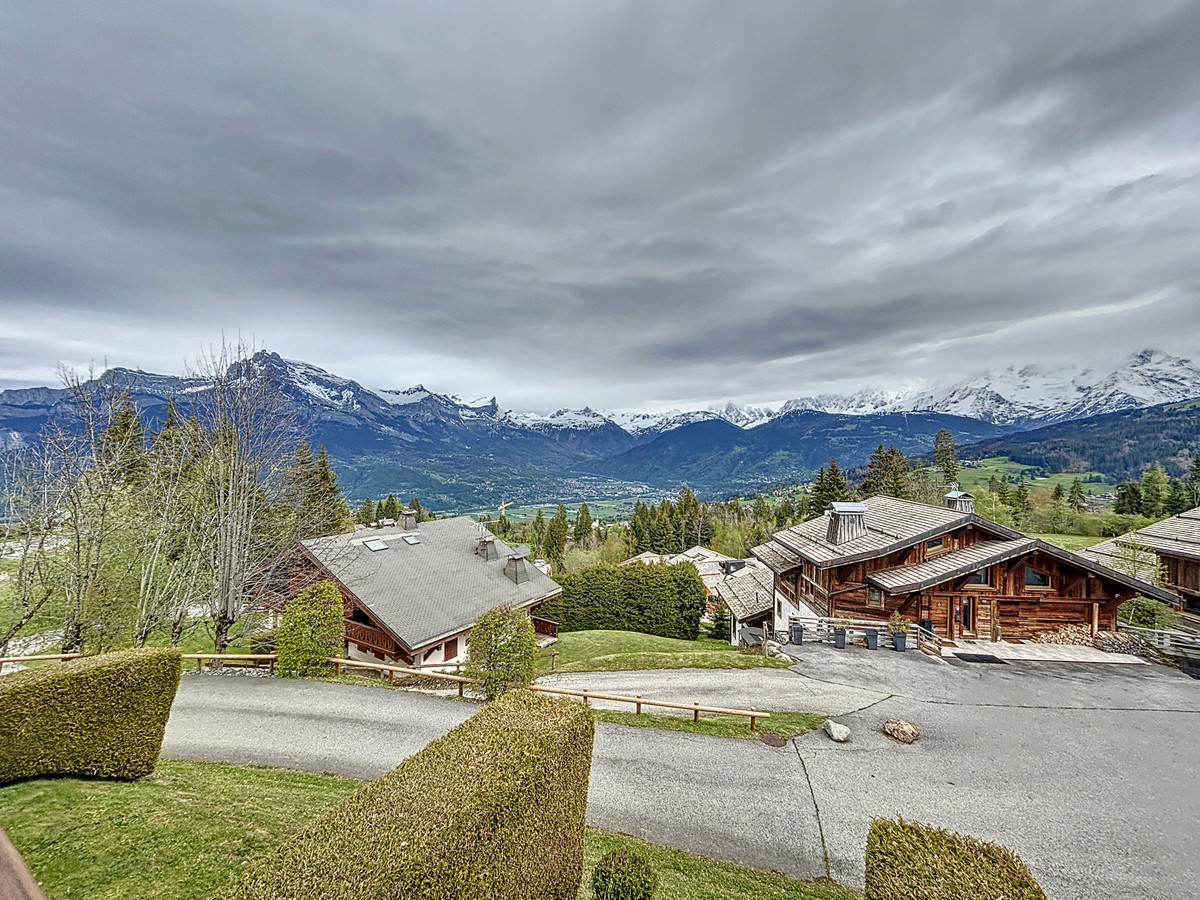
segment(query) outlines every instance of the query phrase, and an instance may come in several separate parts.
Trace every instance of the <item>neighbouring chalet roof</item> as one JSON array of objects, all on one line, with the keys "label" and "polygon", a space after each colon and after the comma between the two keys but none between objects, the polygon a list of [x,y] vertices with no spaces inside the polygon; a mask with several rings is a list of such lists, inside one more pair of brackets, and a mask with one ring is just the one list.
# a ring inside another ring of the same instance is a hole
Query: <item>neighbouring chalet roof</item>
[{"label": "neighbouring chalet roof", "polygon": [[1038,542],[1033,538],[1005,541],[985,540],[966,548],[949,552],[926,561],[867,574],[868,582],[893,594],[911,593],[978,571],[983,568],[1023,554],[1035,548]]},{"label": "neighbouring chalet roof", "polygon": [[1136,542],[1136,537],[1132,532],[1127,534],[1095,544],[1075,552],[1079,555],[1113,569],[1129,572],[1141,580],[1153,583],[1157,573],[1158,558],[1151,550],[1132,550],[1130,546],[1131,542]]},{"label": "neighbouring chalet roof", "polygon": [[968,524],[973,524],[997,537],[1010,540],[1021,538],[1019,533],[972,513],[884,496],[876,496],[864,500],[867,535],[836,545],[827,539],[830,513],[775,533],[769,543],[753,548],[752,554],[780,574],[800,566],[806,561],[823,568],[879,557]]},{"label": "neighbouring chalet roof", "polygon": [[621,568],[637,563],[650,565],[655,564],[671,565],[689,562],[694,565],[707,589],[712,592],[719,581],[725,577],[720,563],[732,560],[732,558],[698,545],[677,554],[660,554],[649,551],[643,552],[620,563]]},{"label": "neighbouring chalet roof", "polygon": [[1137,530],[1129,535],[1115,539],[1119,544],[1130,537],[1143,547],[1161,554],[1200,560],[1200,508],[1196,508]]},{"label": "neighbouring chalet roof", "polygon": [[755,567],[747,567],[721,581],[716,588],[716,592],[726,604],[735,618],[744,622],[771,611],[774,605],[774,579],[772,571]]},{"label": "neighbouring chalet roof", "polygon": [[1000,541],[993,540],[983,541],[969,547],[949,552],[927,561],[870,573],[866,577],[867,582],[894,594],[903,594],[923,590],[963,576],[994,564],[1038,552],[1075,566],[1101,578],[1114,582],[1139,593],[1178,606],[1181,599],[1172,593],[1143,580],[1116,570],[1098,561],[1054,546],[1038,539],[1025,537],[1019,539]]},{"label": "neighbouring chalet roof", "polygon": [[[416,649],[468,628],[479,614],[504,602],[520,608],[560,593],[560,586],[531,564],[527,566],[528,579],[516,584],[503,570],[514,549],[495,537],[496,559],[486,560],[475,552],[482,534],[479,525],[468,516],[420,523],[419,530],[384,529],[303,541],[302,550],[359,600],[368,611],[410,649]],[[375,552],[363,546],[365,540],[381,540],[388,549]],[[405,542],[404,536],[419,536],[419,543]]]}]

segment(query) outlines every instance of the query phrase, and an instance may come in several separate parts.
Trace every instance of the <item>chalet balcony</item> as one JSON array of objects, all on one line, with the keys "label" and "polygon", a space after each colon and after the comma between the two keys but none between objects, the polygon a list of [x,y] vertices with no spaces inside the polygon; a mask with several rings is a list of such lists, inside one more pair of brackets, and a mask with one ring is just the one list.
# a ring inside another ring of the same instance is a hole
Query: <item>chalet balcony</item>
[{"label": "chalet balcony", "polygon": [[557,641],[558,627],[558,623],[545,619],[534,616],[530,616],[534,626],[536,643],[539,648],[543,648],[552,644]]},{"label": "chalet balcony", "polygon": [[372,626],[346,619],[344,623],[347,640],[369,650],[392,655],[395,651],[395,643],[391,636],[382,630]]}]

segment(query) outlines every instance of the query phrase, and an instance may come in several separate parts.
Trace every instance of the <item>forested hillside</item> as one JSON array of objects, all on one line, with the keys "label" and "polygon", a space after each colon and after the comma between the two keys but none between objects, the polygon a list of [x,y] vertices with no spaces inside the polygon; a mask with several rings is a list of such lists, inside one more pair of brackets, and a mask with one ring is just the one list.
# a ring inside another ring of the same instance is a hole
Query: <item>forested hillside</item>
[{"label": "forested hillside", "polygon": [[1022,465],[1039,466],[1055,472],[1101,472],[1115,480],[1138,479],[1151,464],[1160,461],[1170,476],[1181,477],[1186,474],[1193,458],[1200,450],[1200,404],[1199,400],[1114,413],[1050,426],[1032,431],[984,441],[961,447],[962,458],[1005,456]]}]

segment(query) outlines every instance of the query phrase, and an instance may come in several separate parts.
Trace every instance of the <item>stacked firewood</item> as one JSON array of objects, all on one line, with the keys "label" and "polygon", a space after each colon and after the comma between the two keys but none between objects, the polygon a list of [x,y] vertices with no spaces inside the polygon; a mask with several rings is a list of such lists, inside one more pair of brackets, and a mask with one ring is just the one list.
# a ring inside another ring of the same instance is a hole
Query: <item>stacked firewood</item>
[{"label": "stacked firewood", "polygon": [[1091,646],[1106,652],[1127,654],[1150,660],[1158,660],[1158,654],[1137,637],[1123,633],[1100,631],[1093,637],[1089,627],[1082,625],[1063,625],[1054,629],[1037,632],[1030,639],[1036,643],[1065,644],[1081,646]]}]

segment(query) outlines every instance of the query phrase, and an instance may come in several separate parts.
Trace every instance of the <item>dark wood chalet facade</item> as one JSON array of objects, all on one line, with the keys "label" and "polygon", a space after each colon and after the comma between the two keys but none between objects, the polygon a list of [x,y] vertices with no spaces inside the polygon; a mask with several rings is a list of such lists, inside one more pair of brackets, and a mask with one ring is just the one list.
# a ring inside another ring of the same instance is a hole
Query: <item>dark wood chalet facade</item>
[{"label": "dark wood chalet facade", "polygon": [[783,630],[792,617],[814,616],[885,621],[897,613],[949,639],[1022,639],[1063,624],[1082,624],[1094,630],[1115,630],[1117,605],[1139,593],[1169,602],[1179,602],[1172,594],[1094,561],[1026,536],[974,514],[971,495],[953,491],[941,507],[881,496],[859,503],[834,503],[823,516],[781,531],[752,552],[774,571],[776,630]]},{"label": "dark wood chalet facade", "polygon": [[[453,664],[463,658],[470,626],[482,612],[504,603],[533,612],[544,601],[561,593],[560,587],[525,558],[525,548],[508,546],[466,516],[399,527],[310,540],[298,545],[288,591],[289,599],[315,581],[328,580],[337,585],[343,599],[347,657],[409,666]],[[557,624],[531,615],[540,639],[556,636]]]}]

